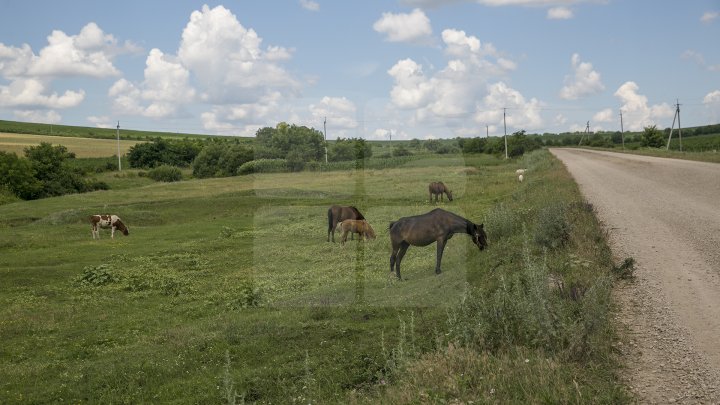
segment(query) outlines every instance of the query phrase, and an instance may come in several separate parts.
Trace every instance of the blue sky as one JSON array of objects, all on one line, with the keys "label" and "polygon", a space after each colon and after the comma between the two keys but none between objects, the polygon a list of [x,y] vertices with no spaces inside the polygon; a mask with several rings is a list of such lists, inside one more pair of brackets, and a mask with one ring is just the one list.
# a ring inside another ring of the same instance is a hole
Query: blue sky
[{"label": "blue sky", "polygon": [[588,120],[592,130],[619,130],[621,110],[625,130],[640,130],[645,126],[670,127],[679,98],[683,127],[720,123],[720,1],[612,0],[433,0],[342,1],[309,0],[201,2],[183,1],[0,1],[0,119],[87,126],[114,127],[143,130],[252,136],[259,127],[274,126],[281,121],[322,129],[326,118],[328,138],[361,137],[368,139],[417,139],[503,135],[503,108],[509,133],[523,129],[531,133],[583,131]]}]

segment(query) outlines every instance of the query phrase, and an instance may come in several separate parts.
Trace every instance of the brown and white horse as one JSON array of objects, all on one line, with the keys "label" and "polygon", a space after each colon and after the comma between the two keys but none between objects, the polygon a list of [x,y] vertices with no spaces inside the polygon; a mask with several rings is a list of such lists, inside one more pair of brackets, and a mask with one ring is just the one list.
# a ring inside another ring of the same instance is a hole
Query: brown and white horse
[{"label": "brown and white horse", "polygon": [[114,234],[116,229],[123,233],[126,237],[129,233],[129,230],[117,215],[103,214],[105,215],[93,215],[89,217],[90,222],[92,227],[92,233],[93,239],[100,239],[99,230],[100,228],[105,229],[111,228],[111,238],[115,239],[114,238]]}]

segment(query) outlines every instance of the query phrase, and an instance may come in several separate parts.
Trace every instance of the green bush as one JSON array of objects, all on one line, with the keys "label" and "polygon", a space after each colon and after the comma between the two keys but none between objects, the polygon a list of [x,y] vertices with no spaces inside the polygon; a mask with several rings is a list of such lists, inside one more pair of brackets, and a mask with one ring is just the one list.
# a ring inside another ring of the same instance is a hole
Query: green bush
[{"label": "green bush", "polygon": [[238,170],[238,174],[245,175],[255,173],[263,173],[284,172],[288,170],[287,161],[284,159],[257,159],[244,163]]},{"label": "green bush", "polygon": [[109,284],[118,282],[119,278],[114,272],[111,266],[106,264],[102,264],[97,266],[88,266],[83,269],[83,273],[75,280],[77,284],[85,286],[103,286]]},{"label": "green bush", "polygon": [[534,240],[539,246],[553,249],[563,247],[569,242],[570,238],[571,225],[566,216],[566,205],[561,203],[552,203],[538,211],[537,223],[535,231]]},{"label": "green bush", "polygon": [[148,177],[149,177],[156,181],[173,182],[182,180],[182,173],[180,169],[176,167],[167,165],[162,165],[151,169],[148,173]]}]

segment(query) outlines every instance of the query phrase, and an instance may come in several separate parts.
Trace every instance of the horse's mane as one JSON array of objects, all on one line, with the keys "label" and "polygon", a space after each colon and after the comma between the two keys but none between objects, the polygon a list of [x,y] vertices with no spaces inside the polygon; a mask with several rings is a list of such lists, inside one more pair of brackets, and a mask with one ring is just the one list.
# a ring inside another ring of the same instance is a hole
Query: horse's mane
[{"label": "horse's mane", "polygon": [[362,220],[366,218],[359,212],[359,211],[356,207],[352,206],[349,207],[354,211],[357,219]]}]

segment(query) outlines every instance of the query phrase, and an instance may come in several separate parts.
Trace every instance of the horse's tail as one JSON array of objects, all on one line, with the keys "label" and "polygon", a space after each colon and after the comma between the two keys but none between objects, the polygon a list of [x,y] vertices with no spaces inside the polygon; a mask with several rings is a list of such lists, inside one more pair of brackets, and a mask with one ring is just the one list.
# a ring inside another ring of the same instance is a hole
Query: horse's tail
[{"label": "horse's tail", "polygon": [[391,229],[393,226],[397,221],[394,221],[390,222],[388,229]]},{"label": "horse's tail", "polygon": [[328,227],[329,231],[332,227],[333,217],[332,211],[332,208],[329,208],[327,213],[328,219]]}]

